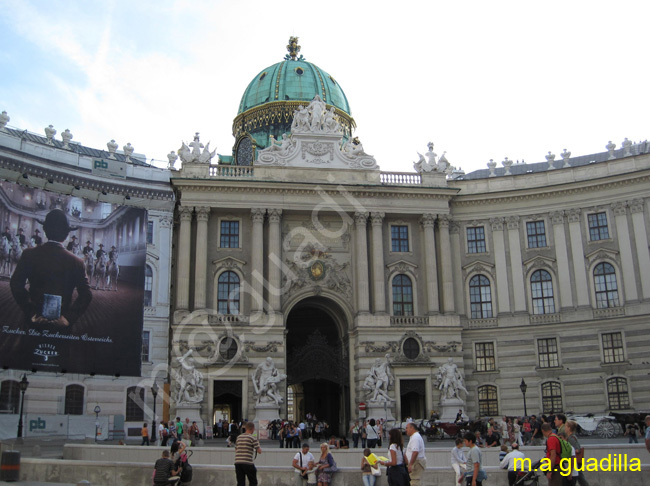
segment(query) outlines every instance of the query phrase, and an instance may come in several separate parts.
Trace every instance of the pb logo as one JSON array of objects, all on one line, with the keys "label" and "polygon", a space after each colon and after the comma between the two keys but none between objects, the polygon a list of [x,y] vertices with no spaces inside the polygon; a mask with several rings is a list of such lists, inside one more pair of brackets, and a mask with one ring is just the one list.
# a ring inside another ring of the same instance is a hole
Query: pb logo
[{"label": "pb logo", "polygon": [[97,169],[108,169],[108,163],[102,160],[94,160],[94,168]]},{"label": "pb logo", "polygon": [[46,427],[46,422],[39,417],[38,418],[37,420],[30,420],[29,424],[29,428],[30,432],[35,430],[38,429],[45,429]]}]

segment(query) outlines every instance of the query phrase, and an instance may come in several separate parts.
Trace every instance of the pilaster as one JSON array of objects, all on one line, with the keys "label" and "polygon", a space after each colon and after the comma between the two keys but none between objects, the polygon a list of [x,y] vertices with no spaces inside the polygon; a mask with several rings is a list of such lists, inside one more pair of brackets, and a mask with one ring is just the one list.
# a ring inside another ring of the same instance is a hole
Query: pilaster
[{"label": "pilaster", "polygon": [[558,279],[560,295],[557,298],[560,308],[567,308],[573,306],[571,279],[567,246],[566,244],[565,221],[564,211],[559,211],[551,212],[550,216],[553,226],[555,251],[558,265]]},{"label": "pilaster", "polygon": [[436,249],[434,229],[436,214],[427,213],[422,215],[420,222],[422,224],[424,235],[424,263],[427,287],[426,289],[427,303],[427,315],[435,314],[439,312],[438,279],[436,268]]},{"label": "pilaster", "polygon": [[645,224],[644,213],[645,203],[643,199],[639,198],[629,202],[629,206],[632,218],[638,260],[641,278],[642,294],[644,299],[650,299],[650,279],[646,277],[650,272],[650,256],[646,225]]},{"label": "pilaster", "polygon": [[251,208],[252,229],[251,238],[251,314],[262,312],[264,304],[263,291],[263,227],[265,214],[265,210],[260,208]]},{"label": "pilaster", "polygon": [[625,301],[634,301],[638,300],[638,293],[636,284],[635,269],[632,252],[629,227],[627,219],[627,202],[618,202],[611,205],[611,209],[614,214],[621,259],[623,279],[625,291]]},{"label": "pilaster", "polygon": [[357,300],[357,311],[360,313],[369,313],[369,294],[368,271],[367,239],[366,230],[367,220],[370,213],[364,212],[356,212],[354,216],[356,231],[355,239],[356,241],[356,278]]},{"label": "pilaster", "polygon": [[386,314],[386,308],[384,266],[383,235],[383,219],[385,215],[383,212],[373,212],[371,215],[372,241],[372,264],[373,286],[373,312],[376,314]]},{"label": "pilaster", "polygon": [[584,252],[582,239],[581,216],[581,210],[576,208],[565,211],[569,224],[569,230],[575,280],[575,287],[579,306],[589,306],[588,286],[586,274]]},{"label": "pilaster", "polygon": [[514,312],[525,312],[527,309],[525,294],[525,286],[522,263],[522,259],[519,228],[519,216],[511,216],[506,218],[507,224],[509,245],[511,278],[514,302]]},{"label": "pilaster", "polygon": [[455,311],[453,288],[452,260],[451,253],[449,229],[451,218],[447,215],[440,215],[438,219],[442,265],[442,283],[443,313],[454,313]]},{"label": "pilaster", "polygon": [[273,312],[281,312],[281,269],[277,262],[282,261],[281,238],[281,231],[280,227],[282,211],[281,209],[268,209],[269,233],[269,253],[268,257],[269,281],[269,310]]},{"label": "pilaster", "polygon": [[182,206],[179,208],[180,218],[180,225],[177,278],[177,285],[176,306],[178,310],[189,310],[189,304],[190,279],[191,231],[191,225],[193,208]]},{"label": "pilaster", "polygon": [[207,249],[208,223],[210,212],[210,207],[196,207],[197,226],[195,248],[195,278],[194,301],[194,309],[204,309],[206,306],[206,286],[207,264]]},{"label": "pilaster", "polygon": [[511,312],[509,290],[509,280],[507,270],[506,257],[505,242],[503,229],[505,220],[503,217],[497,217],[489,220],[492,230],[496,272],[496,281],[498,305],[498,313],[502,313]]}]

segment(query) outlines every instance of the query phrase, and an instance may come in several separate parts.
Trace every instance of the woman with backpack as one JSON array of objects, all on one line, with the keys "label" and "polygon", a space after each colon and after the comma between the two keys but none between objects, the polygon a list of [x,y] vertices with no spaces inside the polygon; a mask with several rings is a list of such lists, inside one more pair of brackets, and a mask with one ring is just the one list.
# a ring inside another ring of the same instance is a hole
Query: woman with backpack
[{"label": "woman with backpack", "polygon": [[389,444],[390,461],[379,461],[380,464],[388,467],[387,472],[388,483],[392,486],[409,486],[410,480],[405,459],[403,448],[403,440],[401,430],[396,428],[392,428],[389,433]]},{"label": "woman with backpack", "polygon": [[377,429],[375,419],[371,418],[366,428],[367,440],[367,447],[371,449],[375,448],[376,445],[379,438],[379,433]]},{"label": "woman with backpack", "polygon": [[181,441],[175,441],[171,446],[170,451],[171,455],[171,459],[174,465],[174,470],[180,470],[180,484],[187,484],[191,483],[192,475],[192,471],[188,461],[188,456],[186,452],[186,444]]}]

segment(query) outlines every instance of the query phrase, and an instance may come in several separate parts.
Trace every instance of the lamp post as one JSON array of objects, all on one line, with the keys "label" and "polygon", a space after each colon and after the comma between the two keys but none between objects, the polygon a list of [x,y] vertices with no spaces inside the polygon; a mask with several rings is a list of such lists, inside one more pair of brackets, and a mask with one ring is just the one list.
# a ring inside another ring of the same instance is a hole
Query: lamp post
[{"label": "lamp post", "polygon": [[95,438],[95,442],[97,442],[97,440],[99,425],[98,416],[101,411],[101,409],[99,405],[96,405],[94,409],[94,413],[96,414],[96,421]]},{"label": "lamp post", "polygon": [[159,387],[155,381],[152,386],[151,390],[153,397],[153,416],[152,421],[151,438],[151,442],[154,443],[156,442],[156,400],[159,389]]},{"label": "lamp post", "polygon": [[17,438],[21,440],[23,433],[23,416],[24,398],[25,392],[28,387],[29,383],[26,377],[26,374],[24,374],[19,384],[21,395],[20,413],[17,432]]},{"label": "lamp post", "polygon": [[527,385],[524,380],[523,377],[520,385],[520,389],[523,395],[524,411],[524,416],[526,417],[529,415],[527,414],[526,397]]}]

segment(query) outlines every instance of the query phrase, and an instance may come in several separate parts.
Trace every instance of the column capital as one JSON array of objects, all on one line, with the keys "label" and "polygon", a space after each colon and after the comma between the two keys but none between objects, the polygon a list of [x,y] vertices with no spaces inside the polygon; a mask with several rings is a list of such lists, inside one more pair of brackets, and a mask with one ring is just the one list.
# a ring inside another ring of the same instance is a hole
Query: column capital
[{"label": "column capital", "polygon": [[581,209],[577,208],[573,208],[566,211],[565,213],[570,224],[571,223],[576,223],[580,221],[580,219]]},{"label": "column capital", "polygon": [[637,213],[641,212],[641,214],[644,210],[645,203],[643,199],[641,198],[637,198],[639,199],[635,199],[628,202],[631,213]]},{"label": "column capital", "polygon": [[438,224],[440,228],[444,228],[448,230],[450,225],[452,221],[452,219],[449,215],[445,214],[438,216]]},{"label": "column capital", "polygon": [[420,219],[420,224],[421,222],[422,226],[426,228],[429,227],[433,228],[436,220],[437,215],[433,213],[424,213]]},{"label": "column capital", "polygon": [[625,216],[627,211],[626,210],[628,205],[627,202],[621,201],[611,204],[611,209],[615,216]]},{"label": "column capital", "polygon": [[263,223],[265,214],[265,210],[260,208],[252,208],[251,211],[251,218],[254,223]]},{"label": "column capital", "polygon": [[208,221],[210,213],[210,208],[208,207],[196,207],[197,221]]},{"label": "column capital", "polygon": [[553,225],[563,224],[565,219],[565,212],[562,210],[557,210],[559,211],[554,211],[550,213],[551,220]]},{"label": "column capital", "polygon": [[171,228],[172,224],[172,218],[167,216],[166,216],[159,218],[159,223],[161,228]]},{"label": "column capital", "polygon": [[274,223],[278,223],[281,221],[282,209],[274,208],[275,209],[270,209],[268,210],[269,222]]},{"label": "column capital", "polygon": [[374,226],[379,226],[383,224],[383,220],[385,216],[385,212],[371,212],[370,215],[371,220],[371,224]]},{"label": "column capital", "polygon": [[510,216],[506,218],[507,224],[507,228],[510,229],[518,229],[519,227],[519,216]]},{"label": "column capital", "polygon": [[491,218],[489,221],[491,225],[491,229],[494,231],[503,231],[503,223],[505,222],[505,218],[501,217],[497,217],[495,218]]},{"label": "column capital", "polygon": [[358,226],[364,226],[367,224],[367,220],[369,216],[369,212],[355,212],[354,215],[355,224]]},{"label": "column capital", "polygon": [[191,221],[193,212],[193,207],[181,206],[179,209],[180,217],[181,221]]}]

